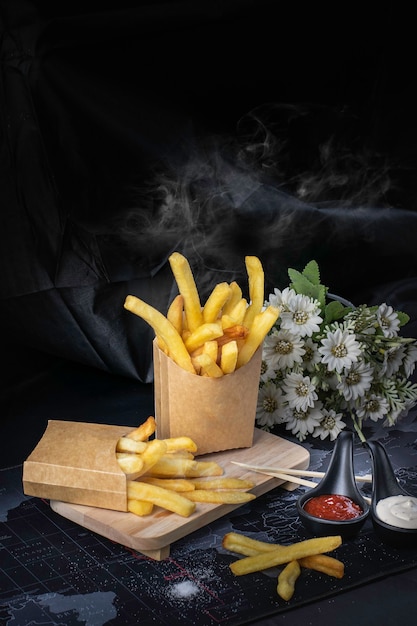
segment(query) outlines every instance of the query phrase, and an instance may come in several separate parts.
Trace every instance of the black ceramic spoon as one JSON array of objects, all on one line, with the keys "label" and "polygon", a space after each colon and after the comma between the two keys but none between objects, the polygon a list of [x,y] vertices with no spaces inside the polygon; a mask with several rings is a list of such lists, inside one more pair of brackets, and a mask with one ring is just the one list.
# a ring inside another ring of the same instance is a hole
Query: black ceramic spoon
[{"label": "black ceramic spoon", "polygon": [[[327,471],[317,486],[304,493],[297,501],[297,508],[299,516],[305,527],[314,535],[340,534],[343,538],[347,538],[357,533],[365,522],[369,512],[369,506],[356,485],[353,464],[353,447],[354,435],[352,431],[344,430],[337,437]],[[363,513],[357,517],[346,520],[329,520],[316,517],[306,512],[304,506],[308,500],[319,495],[332,495],[334,494],[346,496],[362,508]]]},{"label": "black ceramic spoon", "polygon": [[381,500],[395,495],[412,496],[401,487],[395,475],[392,465],[385,448],[381,442],[370,440],[365,443],[371,452],[373,465],[373,483],[371,513],[372,520],[375,531],[382,540],[399,547],[403,546],[408,547],[417,544],[417,529],[407,529],[391,525],[381,520],[377,513],[377,503]]}]

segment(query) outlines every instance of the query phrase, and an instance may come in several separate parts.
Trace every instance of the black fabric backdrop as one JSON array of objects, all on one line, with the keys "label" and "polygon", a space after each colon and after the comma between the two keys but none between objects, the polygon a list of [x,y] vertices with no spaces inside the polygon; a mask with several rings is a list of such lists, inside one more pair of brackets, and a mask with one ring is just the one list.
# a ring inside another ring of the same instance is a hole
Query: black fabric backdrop
[{"label": "black fabric backdrop", "polygon": [[[1,50],[0,99],[1,343],[7,370],[2,383],[9,390],[55,360],[63,359],[144,382],[152,381],[151,330],[145,323],[122,310],[125,296],[132,292],[165,311],[175,291],[167,259],[173,248],[188,254],[205,290],[220,276],[244,281],[244,254],[259,254],[265,267],[268,289],[286,284],[288,266],[301,268],[311,257],[319,260],[324,282],[334,291],[358,303],[388,301],[412,315],[407,334],[416,333],[417,303],[417,258],[415,74],[405,11],[399,18],[392,11],[370,16],[327,14],[325,19],[314,10],[282,9],[273,2],[242,0],[215,2],[109,2],[104,9],[93,2],[0,1]],[[179,195],[167,229],[161,221],[161,194],[168,189]]]}]

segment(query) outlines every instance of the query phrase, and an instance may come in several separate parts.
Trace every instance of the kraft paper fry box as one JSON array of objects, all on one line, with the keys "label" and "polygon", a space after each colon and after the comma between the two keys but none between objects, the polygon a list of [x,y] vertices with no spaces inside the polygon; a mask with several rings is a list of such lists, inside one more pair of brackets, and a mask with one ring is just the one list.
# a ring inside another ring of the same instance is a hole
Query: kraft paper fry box
[{"label": "kraft paper fry box", "polygon": [[153,345],[154,371],[155,416],[157,427],[157,438],[188,436],[196,442],[198,455],[230,449],[252,447],[253,441],[262,356],[262,351],[260,347],[250,361],[233,373],[217,378],[204,377],[190,373],[181,368],[160,350],[155,339]]},{"label": "kraft paper fry box", "polygon": [[127,511],[127,497],[126,476],[119,466],[116,457],[116,447],[118,439],[133,429],[132,427],[54,420],[50,420],[43,436],[23,465],[23,490],[26,495],[78,504],[123,511]]}]

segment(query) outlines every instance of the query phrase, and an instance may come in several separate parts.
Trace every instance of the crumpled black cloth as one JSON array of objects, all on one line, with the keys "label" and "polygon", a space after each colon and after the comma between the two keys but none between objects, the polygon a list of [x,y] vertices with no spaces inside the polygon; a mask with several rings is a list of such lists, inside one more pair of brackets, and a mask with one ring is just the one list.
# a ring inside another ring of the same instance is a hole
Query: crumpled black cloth
[{"label": "crumpled black cloth", "polygon": [[[334,291],[354,301],[386,299],[416,315],[417,239],[417,214],[412,206],[346,209],[300,201],[270,175],[258,178],[232,165],[217,187],[202,175],[193,187],[196,199],[201,192],[218,201],[221,211],[207,219],[207,232],[218,235],[216,249],[210,249],[206,238],[191,231],[182,238],[139,237],[136,249],[111,227],[132,205],[145,199],[148,182],[168,162],[176,172],[194,152],[199,136],[229,130],[250,107],[274,97],[300,96],[298,88],[290,92],[288,85],[310,78],[309,87],[322,88],[327,79],[311,75],[311,57],[306,67],[281,63],[287,46],[277,42],[273,3],[246,1],[183,3],[119,2],[99,10],[94,3],[1,0],[0,246],[2,348],[10,367],[3,384],[10,384],[24,371],[31,354],[37,352],[145,382],[152,381],[152,329],[141,320],[123,310],[124,297],[132,292],[165,312],[176,290],[167,261],[173,248],[183,249],[204,272],[216,264],[215,277],[244,278],[243,255],[257,253],[265,264],[267,291],[287,283],[287,266],[300,268],[313,257],[322,267],[323,281]],[[368,49],[369,72],[373,69],[379,47]],[[329,41],[313,49],[320,63]],[[355,83],[355,97],[369,81]],[[280,53],[280,77],[275,54]]]}]

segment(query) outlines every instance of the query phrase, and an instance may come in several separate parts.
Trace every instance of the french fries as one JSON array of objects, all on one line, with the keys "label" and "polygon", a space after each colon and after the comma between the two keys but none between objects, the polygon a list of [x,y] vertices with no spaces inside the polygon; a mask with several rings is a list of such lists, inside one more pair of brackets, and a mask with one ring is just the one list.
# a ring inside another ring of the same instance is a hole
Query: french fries
[{"label": "french fries", "polygon": [[224,469],[214,461],[197,461],[194,457],[197,447],[194,441],[186,436],[173,437],[164,439],[150,438],[156,431],[156,422],[152,415],[144,423],[118,440],[116,447],[116,458],[122,470],[126,475],[127,485],[127,503],[128,511],[139,516],[151,515],[156,505],[187,518],[196,510],[196,503],[225,504],[243,504],[255,498],[254,494],[247,491],[254,487],[254,483],[239,478],[224,476]]},{"label": "french fries", "polygon": [[278,318],[281,311],[277,307],[269,306],[264,310],[264,274],[261,262],[256,256],[246,256],[245,261],[248,278],[249,303],[242,295],[242,288],[234,281],[230,283],[224,282],[216,284],[202,307],[199,294],[189,262],[181,253],[175,252],[168,258],[179,292],[168,308],[166,316],[134,295],[128,295],[125,300],[124,308],[145,320],[154,330],[159,348],[183,369],[194,374],[216,378],[229,374],[248,363]]},{"label": "french fries", "polygon": [[224,549],[245,556],[241,560],[231,563],[230,568],[235,575],[241,575],[258,571],[279,565],[285,565],[278,576],[277,585],[277,593],[284,601],[289,601],[294,594],[296,581],[301,576],[301,567],[317,571],[336,578],[344,578],[344,564],[339,560],[324,553],[333,550],[340,546],[343,539],[339,536],[322,537],[301,541],[288,546],[256,540],[245,535],[229,531],[223,538],[222,545]]}]

